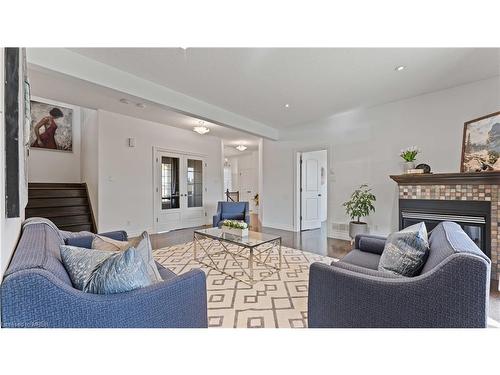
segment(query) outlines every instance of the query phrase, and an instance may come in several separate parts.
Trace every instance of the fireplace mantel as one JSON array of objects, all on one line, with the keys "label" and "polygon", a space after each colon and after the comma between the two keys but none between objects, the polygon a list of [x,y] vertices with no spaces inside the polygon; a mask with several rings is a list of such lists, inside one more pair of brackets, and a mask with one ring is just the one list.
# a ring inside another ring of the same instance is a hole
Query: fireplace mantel
[{"label": "fireplace mantel", "polygon": [[392,175],[389,177],[400,185],[465,185],[500,184],[500,171],[495,171],[491,172],[480,172],[458,173],[412,174]]}]

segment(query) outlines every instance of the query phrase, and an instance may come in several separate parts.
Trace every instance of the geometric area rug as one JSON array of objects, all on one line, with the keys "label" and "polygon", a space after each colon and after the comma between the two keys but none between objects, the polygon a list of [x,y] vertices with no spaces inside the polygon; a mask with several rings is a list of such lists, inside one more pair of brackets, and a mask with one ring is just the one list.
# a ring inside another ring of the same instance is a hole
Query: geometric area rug
[{"label": "geometric area rug", "polygon": [[[329,264],[336,259],[282,246],[282,265],[281,270],[274,273],[267,278],[251,286],[213,269],[194,261],[193,242],[153,250],[154,259],[178,275],[195,268],[203,269],[207,277],[208,321],[209,327],[234,328],[307,328],[307,306],[309,267],[312,262],[321,262]],[[234,263],[234,259],[223,253],[218,255],[217,261],[229,270]],[[278,259],[276,253],[270,258]],[[254,272],[259,273],[258,265]]]}]

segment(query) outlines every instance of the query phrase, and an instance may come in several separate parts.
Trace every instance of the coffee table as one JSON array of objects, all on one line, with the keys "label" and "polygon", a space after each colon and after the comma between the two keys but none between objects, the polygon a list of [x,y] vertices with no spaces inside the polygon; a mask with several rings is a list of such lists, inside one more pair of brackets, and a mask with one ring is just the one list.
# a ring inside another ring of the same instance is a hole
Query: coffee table
[{"label": "coffee table", "polygon": [[[242,237],[229,233],[225,233],[222,229],[216,228],[194,230],[193,240],[194,244],[194,259],[200,263],[247,284],[252,285],[259,281],[266,279],[282,268],[282,256],[281,245],[282,241],[280,236],[258,232],[249,231],[248,237]],[[264,267],[264,272],[259,273],[264,276],[256,279],[254,276],[255,269],[260,265]],[[229,263],[241,272],[230,274],[227,269]],[[221,253],[234,262],[228,262],[217,259]],[[278,256],[276,265],[276,258],[271,255],[277,253]],[[222,267],[218,263],[225,263]]]}]

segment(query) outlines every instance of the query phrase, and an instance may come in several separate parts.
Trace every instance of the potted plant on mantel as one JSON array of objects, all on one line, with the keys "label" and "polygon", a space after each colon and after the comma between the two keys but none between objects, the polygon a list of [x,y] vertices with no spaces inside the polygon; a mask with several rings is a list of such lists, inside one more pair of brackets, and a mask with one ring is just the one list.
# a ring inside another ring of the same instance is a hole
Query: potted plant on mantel
[{"label": "potted plant on mantel", "polygon": [[349,226],[349,236],[353,239],[359,234],[367,233],[367,223],[361,221],[361,217],[367,217],[371,212],[375,212],[375,208],[373,204],[376,200],[376,198],[369,188],[367,184],[363,184],[353,192],[349,200],[343,204],[346,210],[347,215],[349,215],[351,219]]},{"label": "potted plant on mantel", "polygon": [[243,221],[233,220],[224,220],[222,223],[222,228],[221,228],[224,233],[228,233],[236,236],[243,237],[248,237],[249,232],[247,223]]},{"label": "potted plant on mantel", "polygon": [[407,148],[400,151],[400,156],[404,159],[405,163],[404,168],[404,173],[408,173],[411,170],[415,169],[415,162],[417,154],[421,151],[415,146],[412,146]]}]

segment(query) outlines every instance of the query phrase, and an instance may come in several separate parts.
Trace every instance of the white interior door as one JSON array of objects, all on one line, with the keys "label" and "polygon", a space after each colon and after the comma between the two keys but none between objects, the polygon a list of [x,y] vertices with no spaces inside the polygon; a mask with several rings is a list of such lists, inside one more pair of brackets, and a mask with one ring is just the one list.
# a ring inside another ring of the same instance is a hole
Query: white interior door
[{"label": "white interior door", "polygon": [[248,201],[253,210],[253,198],[256,193],[255,191],[254,176],[254,169],[250,168],[245,169],[241,169],[239,175],[239,183],[240,201]]},{"label": "white interior door", "polygon": [[301,199],[300,215],[301,221],[301,230],[317,229],[321,227],[321,223],[326,220],[326,201],[327,188],[326,169],[326,150],[304,152],[301,156],[301,189],[300,193]]},{"label": "white interior door", "polygon": [[155,215],[154,219],[156,232],[162,232],[177,229],[198,226],[205,224],[204,193],[206,190],[204,180],[204,172],[205,162],[203,158],[197,156],[177,153],[173,153],[161,151],[157,151],[155,157],[154,163],[155,167],[155,188],[154,193]]}]

